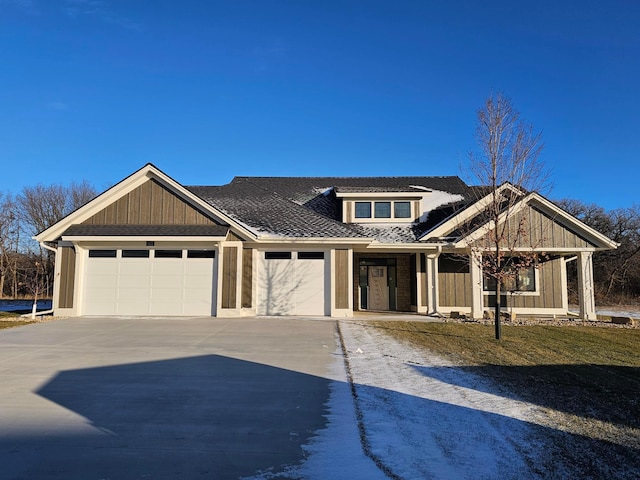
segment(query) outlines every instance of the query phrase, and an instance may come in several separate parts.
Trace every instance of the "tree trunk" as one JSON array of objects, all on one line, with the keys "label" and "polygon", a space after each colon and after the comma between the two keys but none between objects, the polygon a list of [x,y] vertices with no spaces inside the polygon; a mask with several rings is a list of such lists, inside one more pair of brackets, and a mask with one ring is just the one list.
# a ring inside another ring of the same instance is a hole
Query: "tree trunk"
[{"label": "tree trunk", "polygon": [[501,339],[501,289],[500,280],[496,278],[496,300],[494,318],[495,316],[495,337],[497,340]]}]

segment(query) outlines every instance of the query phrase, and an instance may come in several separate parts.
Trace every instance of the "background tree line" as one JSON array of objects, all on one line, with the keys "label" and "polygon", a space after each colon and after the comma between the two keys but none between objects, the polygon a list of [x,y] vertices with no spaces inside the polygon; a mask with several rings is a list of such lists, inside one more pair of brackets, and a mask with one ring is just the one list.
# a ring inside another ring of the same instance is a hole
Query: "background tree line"
[{"label": "background tree line", "polygon": [[84,180],[79,183],[73,182],[68,185],[40,185],[24,187],[21,192],[15,195],[0,193],[0,298],[18,298],[51,297],[53,288],[54,254],[50,250],[44,249],[33,240],[32,236],[42,231],[95,197],[97,193],[94,187]]},{"label": "background tree line", "polygon": [[[621,208],[608,211],[601,207],[594,204],[587,204],[577,200],[565,199],[558,202],[561,207],[582,221],[620,244],[616,250],[596,252],[593,258],[593,267],[594,271],[596,303],[602,305],[620,303],[640,303],[640,205],[635,205],[629,208]],[[568,270],[569,281],[574,280],[573,284],[575,289],[576,267],[576,262],[570,262]]]}]

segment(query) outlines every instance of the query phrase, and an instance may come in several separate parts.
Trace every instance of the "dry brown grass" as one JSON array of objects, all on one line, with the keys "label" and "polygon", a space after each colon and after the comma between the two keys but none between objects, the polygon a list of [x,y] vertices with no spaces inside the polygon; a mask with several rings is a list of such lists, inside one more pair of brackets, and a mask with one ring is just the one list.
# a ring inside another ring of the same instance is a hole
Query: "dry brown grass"
[{"label": "dry brown grass", "polygon": [[618,329],[593,327],[503,326],[503,340],[495,341],[493,326],[465,323],[374,322],[376,326],[394,337],[448,358],[465,370],[490,378],[496,385],[514,397],[540,406],[539,423],[541,432],[553,445],[548,463],[553,465],[554,476],[563,471],[556,466],[562,464],[572,478],[640,478],[640,329]]}]

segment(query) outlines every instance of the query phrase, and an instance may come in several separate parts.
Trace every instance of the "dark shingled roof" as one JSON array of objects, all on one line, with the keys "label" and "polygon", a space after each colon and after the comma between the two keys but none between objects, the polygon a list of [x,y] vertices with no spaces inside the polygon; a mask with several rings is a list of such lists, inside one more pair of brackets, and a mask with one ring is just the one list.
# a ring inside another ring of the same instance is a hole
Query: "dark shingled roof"
[{"label": "dark shingled roof", "polygon": [[193,236],[222,237],[226,236],[229,227],[218,225],[105,225],[77,224],[69,227],[63,234],[63,236]]},{"label": "dark shingled roof", "polygon": [[213,206],[240,223],[260,232],[283,237],[320,238],[375,238],[382,242],[416,242],[416,234],[424,230],[408,225],[368,226],[342,223],[341,201],[336,196],[336,192],[366,193],[395,192],[415,192],[418,196],[430,190],[435,190],[469,197],[469,187],[457,177],[236,177],[226,186],[192,186],[186,188]]}]

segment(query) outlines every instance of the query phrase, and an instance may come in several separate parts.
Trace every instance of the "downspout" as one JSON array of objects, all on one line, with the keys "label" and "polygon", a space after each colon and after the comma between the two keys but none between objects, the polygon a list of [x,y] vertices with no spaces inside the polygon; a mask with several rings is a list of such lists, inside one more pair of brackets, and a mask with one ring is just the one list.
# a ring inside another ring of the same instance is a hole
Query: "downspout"
[{"label": "downspout", "polygon": [[[433,316],[435,316],[441,318],[445,318],[445,315],[439,312],[436,305],[435,304],[433,310],[431,314],[428,315]],[[436,263],[442,251],[442,246],[443,245],[440,244],[436,245],[437,256],[436,254]],[[434,282],[438,282],[438,279],[436,274],[434,280],[433,278],[434,283],[432,286],[432,290],[436,288],[436,283]],[[432,292],[432,296],[435,300],[435,294],[434,296]]]}]

